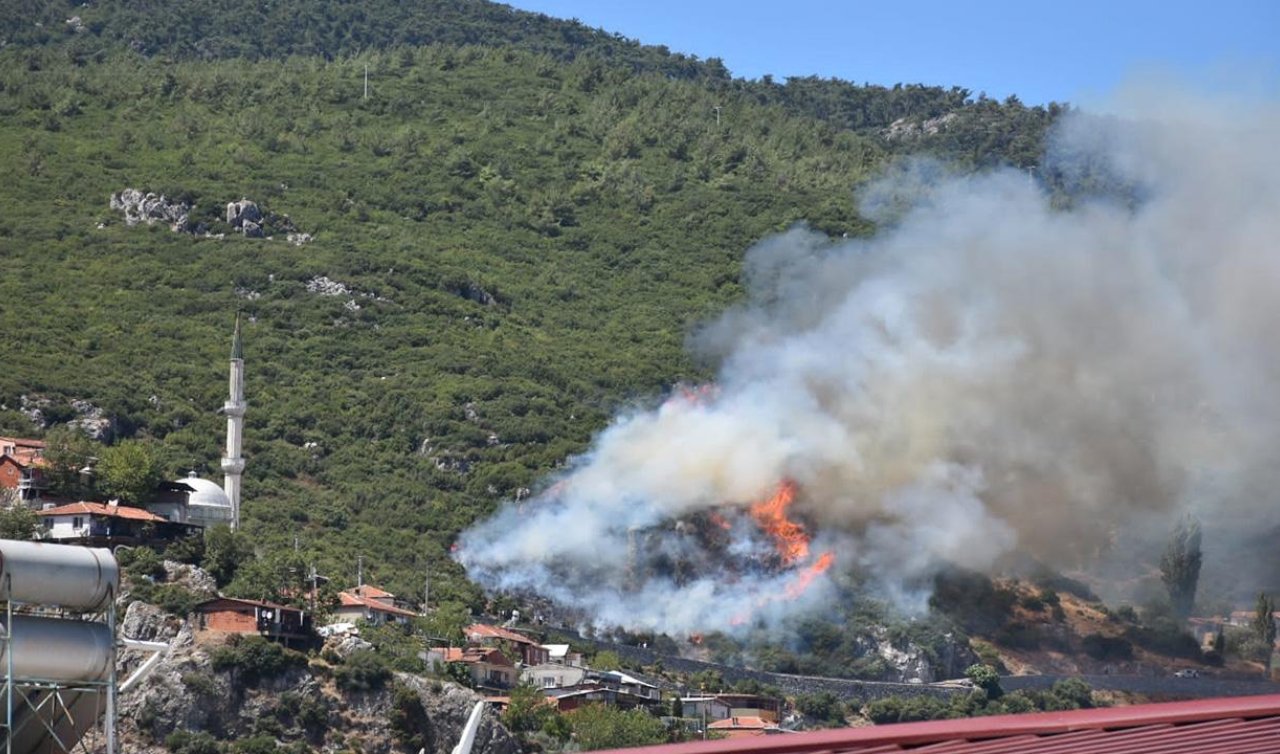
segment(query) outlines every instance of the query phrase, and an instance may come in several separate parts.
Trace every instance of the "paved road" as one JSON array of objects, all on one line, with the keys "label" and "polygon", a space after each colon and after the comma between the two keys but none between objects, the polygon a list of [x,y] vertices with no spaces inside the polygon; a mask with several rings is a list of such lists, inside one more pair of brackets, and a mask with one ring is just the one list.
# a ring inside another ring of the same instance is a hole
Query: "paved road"
[{"label": "paved road", "polygon": [[1006,676],[1001,678],[1001,685],[1006,691],[1047,688],[1057,681],[1072,677],[1078,677],[1097,690],[1108,690],[1138,693],[1156,696],[1194,698],[1280,694],[1280,684],[1261,679],[1251,680],[1222,679],[1213,677],[1181,678],[1170,676],[1084,675],[1078,676],[1049,675],[1033,676]]},{"label": "paved road", "polygon": [[[622,659],[643,665],[661,664],[665,668],[687,673],[695,673],[709,670],[717,672],[729,683],[750,679],[778,687],[788,694],[807,694],[829,692],[839,698],[869,700],[892,696],[925,696],[944,697],[968,692],[972,689],[963,686],[896,683],[772,673],[689,659],[657,652],[652,649],[593,640],[563,631],[551,631],[566,641],[570,639],[579,644],[587,644],[616,652]],[[1209,677],[1181,678],[1168,676],[1083,675],[1002,676],[1000,685],[1007,691],[1048,688],[1058,681],[1074,677],[1082,679],[1094,689],[1130,692],[1163,697],[1196,698],[1280,694],[1280,684],[1262,680],[1238,680]]]}]

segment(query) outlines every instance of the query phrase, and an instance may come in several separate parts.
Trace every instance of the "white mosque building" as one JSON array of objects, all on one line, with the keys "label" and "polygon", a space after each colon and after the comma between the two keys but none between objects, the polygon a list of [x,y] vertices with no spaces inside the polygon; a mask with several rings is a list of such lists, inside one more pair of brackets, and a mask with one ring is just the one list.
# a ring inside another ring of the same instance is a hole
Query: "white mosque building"
[{"label": "white mosque building", "polygon": [[227,417],[226,451],[220,462],[225,481],[221,487],[213,481],[196,477],[194,470],[186,477],[166,484],[156,499],[146,505],[148,510],[172,522],[209,527],[220,524],[227,524],[233,529],[238,528],[240,523],[241,479],[246,464],[242,455],[243,425],[247,404],[244,397],[244,366],[240,319],[237,315],[230,361],[229,397],[222,409]]}]

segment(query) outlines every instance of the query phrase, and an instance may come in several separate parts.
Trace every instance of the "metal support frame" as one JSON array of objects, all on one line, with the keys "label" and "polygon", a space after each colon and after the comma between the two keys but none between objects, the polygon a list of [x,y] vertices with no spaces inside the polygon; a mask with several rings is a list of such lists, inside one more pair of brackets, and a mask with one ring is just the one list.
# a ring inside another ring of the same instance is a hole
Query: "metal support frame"
[{"label": "metal support frame", "polygon": [[[105,697],[106,708],[102,720],[105,737],[105,754],[116,754],[117,666],[119,650],[116,623],[115,589],[110,589],[105,611],[88,616],[105,623],[109,629],[111,652],[108,675],[105,680],[69,682],[31,677],[15,677],[14,632],[15,602],[7,597],[4,601],[5,626],[0,640],[5,656],[5,671],[3,687],[5,696],[5,754],[27,754],[14,749],[14,741],[18,733],[33,724],[43,727],[59,749],[68,753],[78,745],[84,754],[91,753],[81,734],[76,740],[63,741],[57,731],[58,722],[71,720],[73,734],[77,729],[73,708],[79,696],[90,693]],[[31,715],[16,727],[15,713],[19,709],[29,710]],[[5,595],[12,595],[12,573],[5,573]],[[93,714],[97,719],[102,706],[96,705]],[[91,723],[83,728],[82,734],[92,727]]]}]

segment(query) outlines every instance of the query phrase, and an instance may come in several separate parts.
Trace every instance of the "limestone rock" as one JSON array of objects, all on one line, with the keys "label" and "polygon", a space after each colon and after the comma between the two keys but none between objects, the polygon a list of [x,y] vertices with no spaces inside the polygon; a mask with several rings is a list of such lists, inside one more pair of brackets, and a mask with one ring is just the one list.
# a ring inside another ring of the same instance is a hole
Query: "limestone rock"
[{"label": "limestone rock", "polygon": [[127,188],[112,195],[109,204],[110,208],[123,213],[126,225],[132,226],[144,223],[149,225],[158,222],[166,222],[174,232],[198,232],[188,217],[192,206],[185,202],[172,201],[163,195],[158,195],[152,192],[145,193],[137,189]]},{"label": "limestone rock", "polygon": [[306,287],[307,291],[313,293],[324,296],[346,296],[351,295],[352,291],[345,284],[332,280],[326,276],[317,276],[308,281]]},{"label": "limestone rock", "polygon": [[203,598],[212,598],[217,596],[217,583],[211,574],[196,566],[166,559],[163,564],[166,574],[166,582],[179,586]]},{"label": "limestone rock", "polygon": [[345,659],[355,652],[360,651],[373,649],[373,645],[353,635],[343,635],[345,636],[335,637],[326,642],[324,649],[331,652],[340,658]]},{"label": "limestone rock", "polygon": [[950,634],[946,635],[940,645],[928,649],[912,642],[893,642],[884,627],[877,627],[859,641],[859,649],[870,655],[878,655],[888,668],[881,681],[934,683],[941,680],[960,677],[969,666],[979,661],[966,642]]},{"label": "limestone rock", "polygon": [[260,226],[263,218],[261,211],[256,203],[246,198],[228,203],[226,207],[225,220],[233,229],[242,229],[246,222]]}]

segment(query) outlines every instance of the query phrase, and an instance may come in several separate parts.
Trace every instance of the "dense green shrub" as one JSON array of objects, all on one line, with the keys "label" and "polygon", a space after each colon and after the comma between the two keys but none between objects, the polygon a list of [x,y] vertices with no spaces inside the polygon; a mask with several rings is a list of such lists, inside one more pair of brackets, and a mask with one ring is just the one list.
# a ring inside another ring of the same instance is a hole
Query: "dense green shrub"
[{"label": "dense green shrub", "polygon": [[221,754],[223,750],[222,745],[209,733],[202,731],[195,731],[177,730],[167,736],[164,743],[172,754]]},{"label": "dense green shrub", "polygon": [[347,691],[363,692],[382,688],[392,676],[392,671],[385,659],[373,650],[357,650],[348,655],[341,666],[335,670],[335,679],[339,687]]},{"label": "dense green shrub", "polygon": [[292,669],[305,667],[307,663],[306,656],[302,653],[287,649],[277,643],[262,637],[232,635],[226,644],[214,648],[211,654],[212,668],[219,672],[232,672],[246,685],[253,686],[263,680],[276,677]]}]

